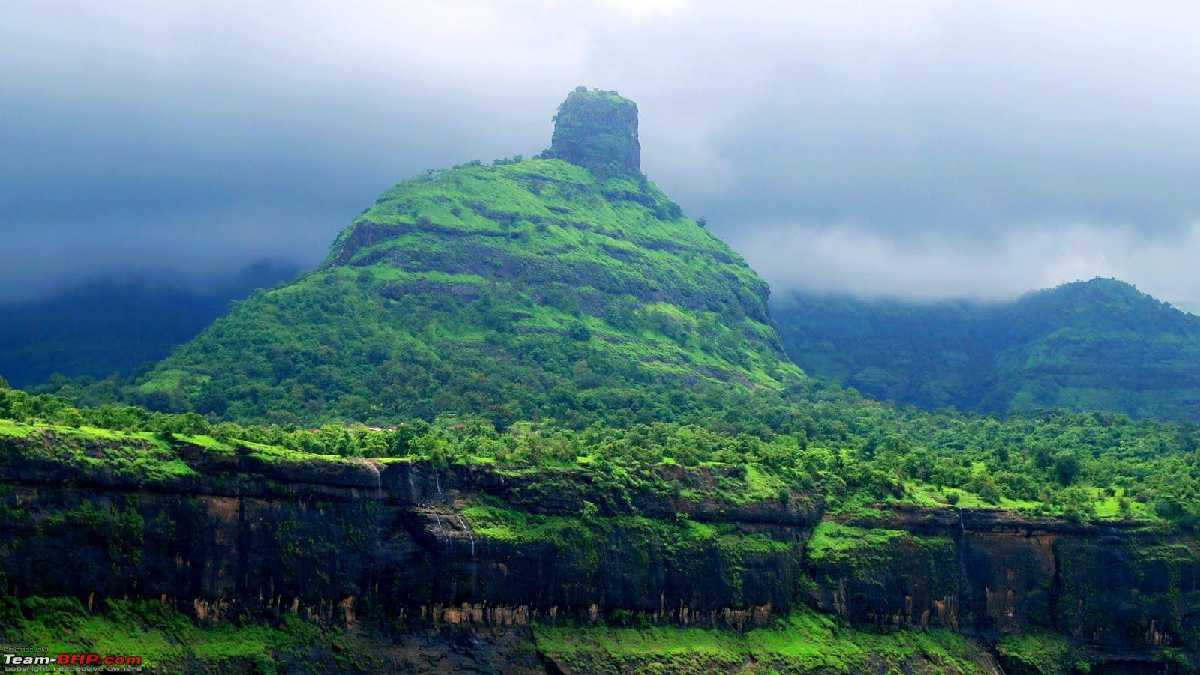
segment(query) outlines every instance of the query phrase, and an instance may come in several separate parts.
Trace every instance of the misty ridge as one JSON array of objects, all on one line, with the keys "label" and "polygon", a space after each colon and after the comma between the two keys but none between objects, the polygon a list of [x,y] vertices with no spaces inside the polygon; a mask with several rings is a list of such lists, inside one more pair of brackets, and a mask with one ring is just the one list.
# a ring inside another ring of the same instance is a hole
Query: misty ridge
[{"label": "misty ridge", "polygon": [[100,277],[65,288],[39,299],[0,304],[4,322],[0,329],[0,372],[13,387],[29,387],[37,385],[61,386],[62,381],[50,379],[52,375],[101,379],[111,376],[126,377],[166,356],[170,349],[192,337],[228,309],[231,302],[242,299],[258,289],[269,288],[294,277],[300,268],[285,261],[258,261],[235,275],[189,284],[163,272]]},{"label": "misty ridge", "polygon": [[809,374],[853,387],[869,397],[933,409],[949,407],[997,415],[1032,414],[1055,409],[1119,411],[1136,417],[1195,418],[1200,412],[1200,318],[1156,299],[1119,280],[1099,278],[1021,295],[1014,301],[910,301],[794,291],[772,299],[771,308],[789,356]]}]

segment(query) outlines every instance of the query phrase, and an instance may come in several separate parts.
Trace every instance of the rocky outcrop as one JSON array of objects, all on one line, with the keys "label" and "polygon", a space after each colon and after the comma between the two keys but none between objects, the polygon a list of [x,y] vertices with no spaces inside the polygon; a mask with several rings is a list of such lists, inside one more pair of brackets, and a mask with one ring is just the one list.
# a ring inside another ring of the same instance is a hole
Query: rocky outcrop
[{"label": "rocky outcrop", "polygon": [[638,113],[636,103],[611,91],[604,91],[580,86],[571,92],[558,109],[550,148],[545,156],[561,159],[589,169],[601,176],[620,174],[640,175],[640,144],[638,138]]}]

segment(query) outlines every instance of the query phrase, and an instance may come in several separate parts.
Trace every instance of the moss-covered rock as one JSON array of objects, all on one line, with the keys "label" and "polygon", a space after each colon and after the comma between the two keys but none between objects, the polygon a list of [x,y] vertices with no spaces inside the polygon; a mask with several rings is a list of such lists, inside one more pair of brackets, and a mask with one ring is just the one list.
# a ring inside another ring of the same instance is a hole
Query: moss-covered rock
[{"label": "moss-covered rock", "polygon": [[823,520],[817,527],[808,543],[807,556],[816,584],[816,592],[818,605],[858,624],[885,627],[912,626],[922,627],[937,626],[958,629],[960,625],[960,599],[966,581],[960,568],[956,542],[946,534],[927,536],[900,530],[860,528]]},{"label": "moss-covered rock", "polygon": [[1087,539],[1060,539],[1055,543],[1060,591],[1058,618],[1060,631],[1079,640],[1113,649],[1171,647],[1183,647],[1194,652],[1200,650],[1200,551],[1194,539],[1170,542],[1110,536]]},{"label": "moss-covered rock", "polygon": [[623,174],[638,176],[640,171],[640,146],[638,138],[638,114],[636,104],[614,92],[591,89],[581,86],[572,91],[561,105],[555,118],[555,127],[550,148],[546,154],[588,168],[598,175]]}]

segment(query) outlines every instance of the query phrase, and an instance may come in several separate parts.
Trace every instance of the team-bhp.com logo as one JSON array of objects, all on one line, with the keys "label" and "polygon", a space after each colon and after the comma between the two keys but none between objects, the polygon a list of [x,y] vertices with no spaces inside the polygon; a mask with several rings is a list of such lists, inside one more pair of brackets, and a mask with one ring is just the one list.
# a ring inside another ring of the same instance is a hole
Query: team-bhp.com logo
[{"label": "team-bhp.com logo", "polygon": [[64,652],[56,655],[38,654],[4,653],[2,657],[6,672],[25,672],[88,671],[93,672],[140,671],[143,664],[142,656],[103,654],[91,652]]}]

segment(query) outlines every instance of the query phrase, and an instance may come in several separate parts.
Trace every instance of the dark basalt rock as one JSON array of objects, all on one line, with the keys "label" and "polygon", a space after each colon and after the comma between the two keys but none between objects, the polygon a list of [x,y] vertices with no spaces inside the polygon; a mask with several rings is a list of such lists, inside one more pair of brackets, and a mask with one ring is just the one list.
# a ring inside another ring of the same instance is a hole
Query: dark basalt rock
[{"label": "dark basalt rock", "polygon": [[599,176],[623,174],[640,175],[640,144],[638,138],[638,114],[636,104],[612,91],[604,91],[580,86],[570,93],[561,105],[555,118],[555,127],[550,148],[546,153],[547,157],[561,159],[589,169]]},{"label": "dark basalt rock", "polygon": [[817,605],[858,625],[884,629],[933,626],[944,627],[993,641],[1012,634],[1049,631],[1066,637],[1090,652],[1093,663],[1104,665],[1112,654],[1126,660],[1136,657],[1161,672],[1187,672],[1162,660],[1171,648],[1195,656],[1200,648],[1200,548],[1194,536],[1126,523],[1084,524],[988,509],[978,510],[895,506],[843,522],[868,531],[882,528],[898,534],[889,538],[867,539],[849,552],[808,563],[816,583],[812,594]]},{"label": "dark basalt rock", "polygon": [[[1200,647],[1200,544],[1191,533],[1110,524],[1089,525],[989,510],[881,506],[840,522],[842,528],[882,533],[817,556],[807,543],[825,508],[818,497],[796,493],[743,504],[711,498],[692,500],[643,488],[620,492],[567,469],[501,472],[485,465],[438,467],[425,461],[265,459],[246,448],[222,455],[183,445],[179,456],[196,472],[186,477],[146,480],[124,473],[97,473],[88,466],[29,461],[30,452],[50,438],[6,440],[12,462],[0,462],[0,573],[4,591],[16,595],[74,596],[87,606],[111,597],[154,597],[205,620],[290,612],[338,624],[380,620],[420,626],[508,627],[543,622],[637,616],[648,623],[748,628],[809,602],[860,627],[882,630],[941,627],[994,643],[1012,634],[1052,633],[1076,646],[1094,666],[1135,663],[1164,672],[1193,672],[1162,660],[1172,653],[1194,667]],[[468,506],[483,503],[577,523],[536,537],[476,532]],[[712,483],[718,470],[664,467],[658,479],[684,486]],[[720,535],[690,543],[678,538],[681,519]]]}]

